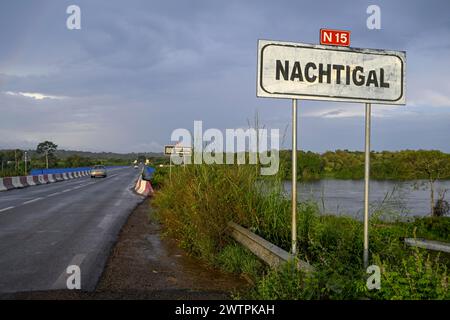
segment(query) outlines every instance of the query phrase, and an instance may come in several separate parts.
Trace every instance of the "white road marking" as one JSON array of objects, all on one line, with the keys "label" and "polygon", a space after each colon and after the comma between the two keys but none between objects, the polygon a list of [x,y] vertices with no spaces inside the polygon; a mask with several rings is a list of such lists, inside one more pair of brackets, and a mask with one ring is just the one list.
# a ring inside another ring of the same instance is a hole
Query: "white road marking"
[{"label": "white road marking", "polygon": [[13,206],[8,207],[3,209],[0,209],[0,212],[2,212],[13,209],[14,208],[16,207]]},{"label": "white road marking", "polygon": [[57,192],[55,193],[54,193],[47,195],[47,197],[51,197],[61,194],[61,192]]},{"label": "white road marking", "polygon": [[106,227],[110,227],[109,226],[113,221],[114,216],[110,214],[109,214],[105,216],[99,224],[98,227],[104,230],[108,228]]},{"label": "white road marking", "polygon": [[81,270],[81,276],[82,282],[81,282],[83,285],[83,270],[81,269],[81,265],[86,256],[86,254],[78,254],[74,256],[74,257],[67,266],[65,266],[63,271],[57,279],[52,285],[52,289],[67,289],[67,285],[66,282],[69,275],[67,274],[66,270],[68,266],[73,265],[77,265]]},{"label": "white road marking", "polygon": [[69,189],[63,190],[62,193],[64,193],[74,190],[71,188]]},{"label": "white road marking", "polygon": [[40,197],[27,201],[23,202],[23,204],[27,204],[35,202],[40,200],[44,198],[41,197]]}]

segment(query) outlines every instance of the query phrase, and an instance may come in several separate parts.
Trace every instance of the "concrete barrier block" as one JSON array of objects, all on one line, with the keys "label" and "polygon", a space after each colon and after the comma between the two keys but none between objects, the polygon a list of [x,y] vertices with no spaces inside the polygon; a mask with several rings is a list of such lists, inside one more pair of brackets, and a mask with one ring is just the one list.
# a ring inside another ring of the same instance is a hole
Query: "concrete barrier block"
[{"label": "concrete barrier block", "polygon": [[12,184],[14,188],[22,188],[24,187],[20,180],[20,177],[11,177],[12,181]]},{"label": "concrete barrier block", "polygon": [[1,178],[0,179],[0,191],[6,191],[8,190],[3,181],[5,179]]},{"label": "concrete barrier block", "polygon": [[49,182],[47,180],[46,182],[44,175],[39,175],[38,178],[40,184],[45,184]]},{"label": "concrete barrier block", "polygon": [[25,176],[19,176],[19,180],[22,186],[25,187],[29,186],[27,179],[27,177]]},{"label": "concrete barrier block", "polygon": [[39,180],[39,176],[32,176],[33,180],[35,184],[35,185],[39,185],[40,184]]},{"label": "concrete barrier block", "polygon": [[34,182],[33,176],[26,176],[27,183],[29,186],[33,186],[36,185],[35,180]]}]

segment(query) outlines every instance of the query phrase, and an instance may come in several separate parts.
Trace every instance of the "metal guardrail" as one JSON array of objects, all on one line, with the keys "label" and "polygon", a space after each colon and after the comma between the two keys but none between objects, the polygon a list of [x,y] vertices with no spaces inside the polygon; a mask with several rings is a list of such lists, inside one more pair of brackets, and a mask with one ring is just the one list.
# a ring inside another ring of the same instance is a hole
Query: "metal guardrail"
[{"label": "metal guardrail", "polygon": [[441,242],[437,241],[433,241],[424,239],[406,238],[405,237],[404,241],[407,245],[426,249],[430,250],[439,251],[443,252],[450,253],[450,243]]},{"label": "metal guardrail", "polygon": [[[277,268],[284,263],[291,261],[295,258],[293,255],[255,234],[243,227],[233,222],[229,222],[228,225],[230,229],[230,235],[238,242],[248,249],[272,268]],[[314,271],[314,268],[307,262],[298,259],[297,269],[309,272]]]}]

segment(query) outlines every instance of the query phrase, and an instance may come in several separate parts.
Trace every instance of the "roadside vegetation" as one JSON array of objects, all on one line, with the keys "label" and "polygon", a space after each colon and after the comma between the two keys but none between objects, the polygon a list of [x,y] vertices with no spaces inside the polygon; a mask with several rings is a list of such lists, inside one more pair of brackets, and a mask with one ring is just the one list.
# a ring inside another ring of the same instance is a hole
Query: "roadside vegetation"
[{"label": "roadside vegetation", "polygon": [[191,165],[184,167],[173,167],[171,176],[167,168],[157,169],[154,180],[157,189],[153,202],[158,220],[162,223],[166,234],[178,241],[179,245],[192,255],[226,271],[242,275],[253,286],[250,291],[238,294],[237,298],[265,299],[450,299],[448,268],[450,264],[448,255],[431,253],[424,250],[404,246],[403,237],[420,237],[450,242],[450,217],[428,217],[409,222],[388,222],[379,218],[387,213],[381,210],[373,214],[370,224],[371,263],[381,267],[381,289],[370,291],[366,288],[367,275],[363,269],[362,255],[363,227],[361,222],[350,217],[321,215],[317,205],[312,202],[298,203],[298,230],[299,258],[312,264],[316,271],[308,276],[288,265],[278,270],[270,270],[252,254],[231,239],[227,232],[227,222],[231,220],[247,228],[287,251],[290,249],[290,202],[282,192],[282,176],[263,178],[259,177],[254,167],[246,165],[237,166],[225,165]]}]

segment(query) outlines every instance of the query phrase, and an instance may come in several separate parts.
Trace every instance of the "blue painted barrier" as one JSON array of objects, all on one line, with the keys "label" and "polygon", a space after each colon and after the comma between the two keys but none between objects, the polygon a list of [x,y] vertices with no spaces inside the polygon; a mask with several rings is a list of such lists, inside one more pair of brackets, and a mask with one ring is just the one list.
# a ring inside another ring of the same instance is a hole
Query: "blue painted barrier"
[{"label": "blue painted barrier", "polygon": [[[62,168],[42,169],[34,169],[30,171],[30,175],[52,174],[60,174],[74,172],[85,171],[89,171],[93,168],[91,167],[80,167],[76,168]],[[130,166],[106,166],[106,169],[124,168]]]},{"label": "blue painted barrier", "polygon": [[156,168],[152,167],[145,166],[144,170],[143,171],[143,179],[148,181],[152,179],[153,177],[154,171],[155,173],[155,169]]}]

